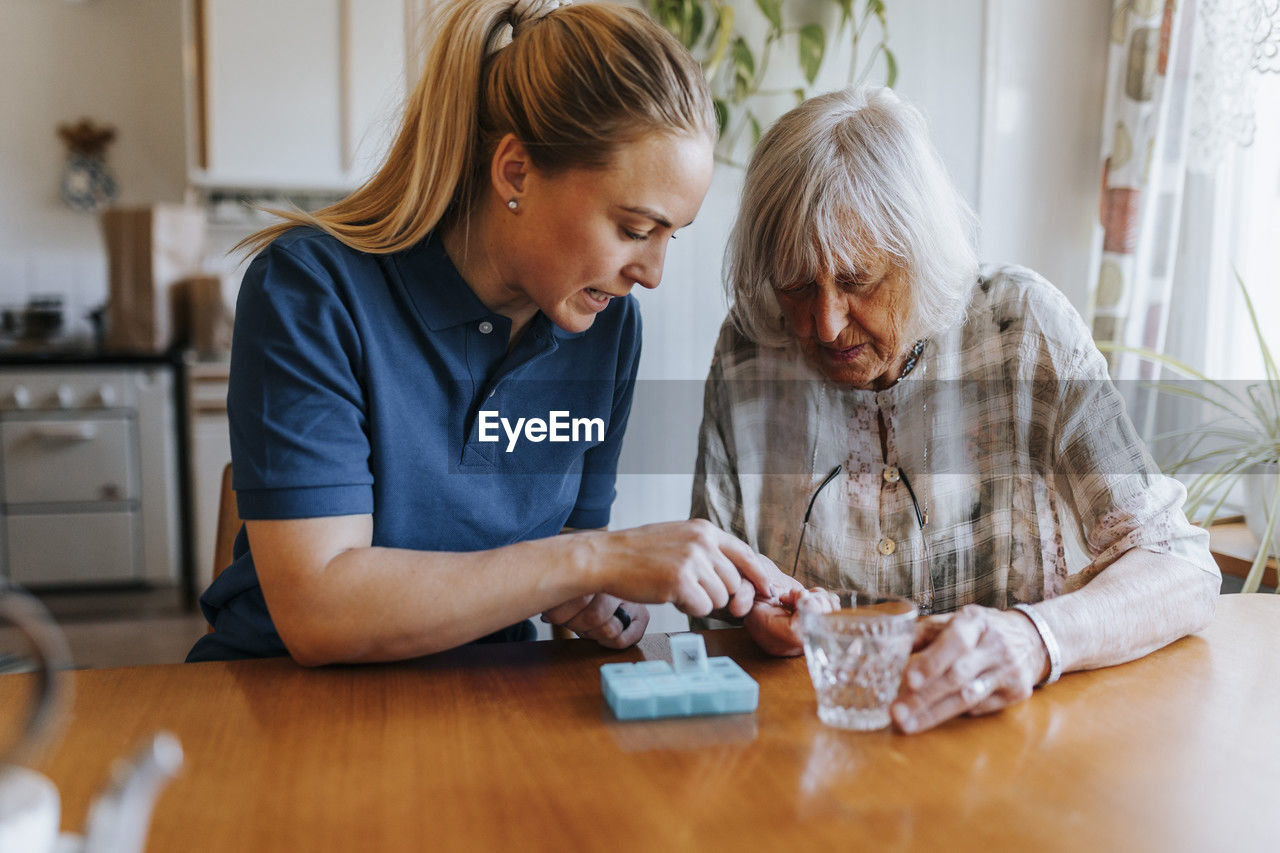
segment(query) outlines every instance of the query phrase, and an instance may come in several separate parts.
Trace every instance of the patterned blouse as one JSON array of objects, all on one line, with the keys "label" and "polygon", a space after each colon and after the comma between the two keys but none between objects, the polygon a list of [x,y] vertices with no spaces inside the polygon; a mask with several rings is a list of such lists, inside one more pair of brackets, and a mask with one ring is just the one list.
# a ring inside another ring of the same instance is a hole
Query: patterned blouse
[{"label": "patterned blouse", "polygon": [[[740,537],[808,586],[853,587],[911,596],[923,607],[945,613],[971,602],[1003,609],[1017,602],[1034,602],[1076,589],[1133,547],[1170,554],[1217,575],[1206,532],[1189,524],[1183,512],[1184,487],[1161,473],[1138,437],[1083,321],[1062,294],[1029,269],[984,267],[963,323],[928,340],[914,368],[895,385],[880,392],[835,385],[806,363],[797,345],[775,348],[756,346],[725,322],[717,345],[706,388],[691,512]],[[1064,522],[1079,539],[1092,562],[1069,572],[1063,538]],[[821,485],[838,464],[839,474]]]}]

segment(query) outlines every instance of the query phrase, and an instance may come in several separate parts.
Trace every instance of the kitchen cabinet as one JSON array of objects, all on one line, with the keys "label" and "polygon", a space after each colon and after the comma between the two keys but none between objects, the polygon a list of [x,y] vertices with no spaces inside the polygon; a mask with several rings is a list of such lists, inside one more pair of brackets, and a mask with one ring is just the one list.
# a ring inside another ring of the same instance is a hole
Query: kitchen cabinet
[{"label": "kitchen cabinet", "polygon": [[416,37],[420,0],[243,0],[187,0],[187,88],[190,178],[195,185],[212,188],[342,191],[354,188],[373,172],[394,131],[406,89],[406,45]]}]

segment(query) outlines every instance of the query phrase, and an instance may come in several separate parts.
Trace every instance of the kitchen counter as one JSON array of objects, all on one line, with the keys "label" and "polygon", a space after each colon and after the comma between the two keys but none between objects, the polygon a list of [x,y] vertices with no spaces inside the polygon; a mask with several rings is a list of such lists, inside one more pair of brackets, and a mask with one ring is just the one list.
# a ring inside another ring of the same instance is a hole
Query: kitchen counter
[{"label": "kitchen counter", "polygon": [[182,352],[150,353],[114,353],[92,348],[50,348],[28,349],[18,347],[0,348],[0,366],[82,365],[136,365],[181,364],[183,359]]}]

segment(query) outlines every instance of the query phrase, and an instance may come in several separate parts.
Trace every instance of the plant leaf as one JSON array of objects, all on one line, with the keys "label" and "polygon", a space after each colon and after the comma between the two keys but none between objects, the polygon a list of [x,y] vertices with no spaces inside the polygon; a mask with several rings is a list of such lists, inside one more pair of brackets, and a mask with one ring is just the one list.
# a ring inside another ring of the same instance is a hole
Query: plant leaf
[{"label": "plant leaf", "polygon": [[780,35],[783,27],[781,13],[781,0],[755,0],[757,6],[770,23],[772,29],[775,33]]},{"label": "plant leaf", "polygon": [[881,49],[885,57],[886,71],[886,76],[885,85],[891,88],[895,85],[898,74],[898,67],[895,54],[885,45],[882,44]]},{"label": "plant leaf", "polygon": [[672,29],[668,12],[668,4],[659,0],[651,0],[647,5],[649,13],[658,24],[669,31]]},{"label": "plant leaf", "polygon": [[739,36],[734,39],[731,49],[731,56],[734,68],[734,73],[732,97],[733,102],[740,103],[751,93],[755,74],[755,62],[754,55],[743,37]]},{"label": "plant leaf", "polygon": [[[1277,518],[1280,517],[1280,476],[1277,476],[1276,485],[1272,495],[1267,515],[1266,523],[1258,549],[1258,553],[1247,575],[1241,591],[1247,593],[1256,592],[1260,585],[1270,554],[1273,534]],[[1280,593],[1280,585],[1277,585],[1277,592]]]},{"label": "plant leaf", "polygon": [[1219,490],[1229,495],[1232,487],[1244,473],[1256,463],[1256,459],[1251,458],[1226,465],[1218,471],[1207,472],[1196,477],[1187,488],[1188,495],[1185,510],[1188,517],[1195,517],[1201,504]]},{"label": "plant leaf", "polygon": [[1218,501],[1205,517],[1204,524],[1207,527],[1211,525],[1216,518],[1226,500],[1230,496],[1232,489],[1243,475],[1242,471],[1226,478],[1222,482],[1221,495]]},{"label": "plant leaf", "polygon": [[650,13],[660,25],[687,46],[685,24],[688,6],[697,0],[651,0],[649,7]]},{"label": "plant leaf", "polygon": [[1216,424],[1211,425],[1207,424],[1193,428],[1174,430],[1153,437],[1152,442],[1162,442],[1177,438],[1183,438],[1196,437],[1196,444],[1208,437],[1215,437],[1234,444],[1233,451],[1240,446],[1250,445],[1257,441],[1258,436],[1254,433],[1244,429],[1233,429],[1220,426]]},{"label": "plant leaf", "polygon": [[705,25],[705,14],[701,2],[690,2],[690,12],[687,18],[687,29],[685,37],[685,48],[691,51],[702,36]]},{"label": "plant leaf", "polygon": [[[1185,376],[1203,381],[1223,392],[1242,407],[1246,408],[1244,401],[1220,382],[1211,379],[1202,372],[1175,358],[1148,348],[1131,346],[1110,342],[1096,342],[1097,349],[1104,352],[1128,353],[1157,363]],[[1214,402],[1209,398],[1205,397],[1206,402]]]},{"label": "plant leaf", "polygon": [[1280,371],[1267,344],[1256,314],[1254,306],[1246,288],[1238,272],[1234,271],[1237,282],[1244,298],[1250,319],[1263,359],[1265,372],[1271,391],[1271,396],[1277,412],[1280,412]]},{"label": "plant leaf", "polygon": [[809,85],[813,85],[822,63],[824,57],[826,44],[826,36],[823,27],[816,23],[810,23],[801,27],[798,33],[799,37],[799,59],[802,70]]},{"label": "plant leaf", "polygon": [[762,131],[761,126],[756,116],[751,111],[747,111],[746,116],[750,126],[752,134],[752,146],[755,147],[759,142],[762,135]]},{"label": "plant leaf", "polygon": [[735,18],[735,9],[727,3],[716,4],[716,21],[710,37],[712,41],[712,47],[710,56],[704,65],[704,70],[708,79],[714,76],[725,56],[733,33]]},{"label": "plant leaf", "polygon": [[[1161,469],[1168,473],[1173,473],[1184,467],[1187,459],[1195,453],[1204,439],[1204,435],[1197,435],[1194,440],[1183,450],[1181,458],[1178,460],[1167,464],[1161,463]],[[1156,444],[1169,439],[1176,438],[1182,436],[1167,435],[1162,436],[1158,436],[1153,440],[1152,444]]]},{"label": "plant leaf", "polygon": [[1238,410],[1232,408],[1225,403],[1210,396],[1201,391],[1185,388],[1179,385],[1165,382],[1157,382],[1150,385],[1152,389],[1160,393],[1189,399],[1218,408],[1234,417],[1239,417]]},{"label": "plant leaf", "polygon": [[[1263,427],[1263,431],[1274,440],[1277,446],[1277,459],[1280,459],[1280,409],[1273,411],[1268,408],[1269,401],[1259,396],[1258,383],[1254,383],[1247,386],[1247,395],[1255,407],[1255,412]],[[1268,387],[1273,387],[1275,383],[1267,382]]]},{"label": "plant leaf", "polygon": [[729,118],[729,109],[727,103],[721,98],[713,98],[713,105],[717,119],[718,133],[720,139],[724,137],[728,126]]}]

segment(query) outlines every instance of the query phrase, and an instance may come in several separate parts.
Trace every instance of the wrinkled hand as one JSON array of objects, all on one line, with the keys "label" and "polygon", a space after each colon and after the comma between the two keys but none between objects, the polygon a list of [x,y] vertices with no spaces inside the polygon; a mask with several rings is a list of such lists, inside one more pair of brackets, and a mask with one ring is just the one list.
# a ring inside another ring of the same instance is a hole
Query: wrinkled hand
[{"label": "wrinkled hand", "polygon": [[577,534],[595,537],[592,541],[595,546],[596,588],[623,600],[650,603],[672,603],[687,615],[704,616],[724,607],[734,617],[746,616],[757,596],[772,598],[778,591],[772,586],[778,577],[786,578],[772,562],[732,535],[701,519],[664,523],[605,533]]},{"label": "wrinkled hand", "polygon": [[952,615],[928,617],[918,621],[914,652],[907,664],[899,694],[890,711],[895,724],[902,732],[911,733],[927,730],[962,713],[972,715],[991,713],[1028,698],[1047,667],[1047,653],[1033,624],[1023,614],[969,604]]},{"label": "wrinkled hand", "polygon": [[744,625],[759,647],[768,654],[779,656],[795,656],[803,653],[803,639],[801,631],[802,613],[811,610],[817,612],[830,612],[836,609],[837,601],[819,587],[805,590],[799,582],[787,577],[790,584],[775,600],[758,600],[744,619]]},{"label": "wrinkled hand", "polygon": [[[650,618],[648,607],[623,601],[613,596],[601,593],[573,599],[543,613],[541,617],[542,621],[555,625],[561,625],[573,631],[580,637],[593,639],[606,648],[621,649],[633,645],[643,637]],[[622,623],[614,614],[618,607],[622,607],[631,618],[630,624],[624,629]]]}]

